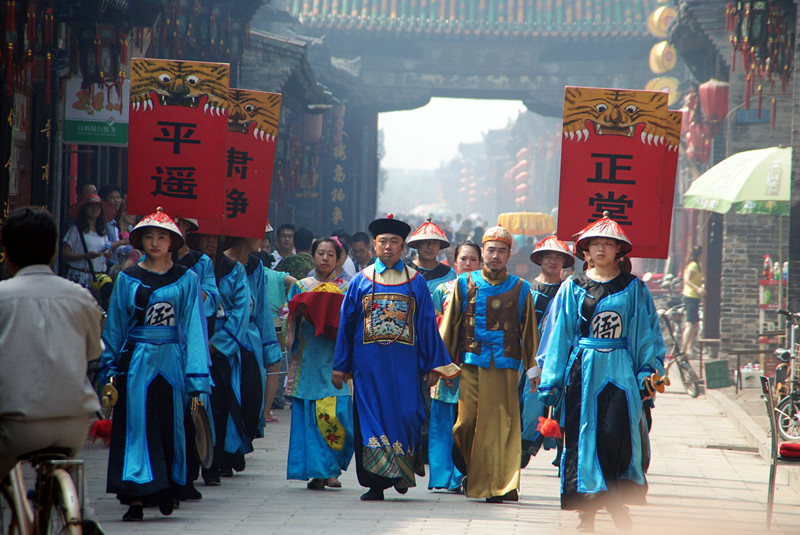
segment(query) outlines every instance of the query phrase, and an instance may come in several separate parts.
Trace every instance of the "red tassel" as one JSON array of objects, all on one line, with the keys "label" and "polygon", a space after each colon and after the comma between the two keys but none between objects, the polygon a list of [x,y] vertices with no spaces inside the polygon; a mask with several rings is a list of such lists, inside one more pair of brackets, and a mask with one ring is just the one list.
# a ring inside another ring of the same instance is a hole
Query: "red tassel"
[{"label": "red tassel", "polygon": [[51,70],[52,56],[49,52],[46,54],[45,67],[45,105],[50,105],[51,99],[51,78],[52,68]]},{"label": "red tassel", "polygon": [[120,41],[120,64],[127,64],[128,60],[128,38],[127,33],[122,33]]},{"label": "red tassel", "polygon": [[777,112],[776,98],[772,98],[771,101],[771,106],[771,129],[775,131],[776,121],[776,110]]},{"label": "red tassel", "polygon": [[15,1],[9,0],[7,3],[6,26],[6,33],[13,33],[15,29]]},{"label": "red tassel", "polygon": [[93,444],[98,440],[102,440],[104,446],[109,446],[110,442],[112,426],[112,420],[108,419],[101,420],[98,420],[91,425],[89,432],[89,441]]},{"label": "red tassel", "polygon": [[762,110],[762,98],[763,88],[762,84],[759,84],[758,87],[757,113],[757,118],[759,119],[761,118]]},{"label": "red tassel", "polygon": [[550,418],[546,418],[542,416],[543,417],[539,417],[539,423],[537,426],[536,430],[540,432],[544,437],[549,438],[562,438],[562,434],[558,422]]},{"label": "red tassel", "polygon": [[744,108],[746,110],[750,109],[749,105],[750,97],[750,86],[751,74],[747,74],[745,82]]},{"label": "red tassel", "polygon": [[123,88],[125,80],[125,71],[121,69],[118,74],[118,77],[116,85],[117,93],[118,98],[120,107],[120,113],[122,113],[124,109],[123,96]]},{"label": "red tassel", "polygon": [[95,52],[96,56],[95,58],[96,68],[100,76],[100,80],[103,80],[102,55],[101,38],[99,32],[96,32],[94,39],[95,48],[96,48]]},{"label": "red tassel", "polygon": [[28,47],[31,48],[34,46],[35,36],[35,31],[36,17],[35,6],[31,4],[28,7],[26,17],[26,38],[28,42]]},{"label": "red tassel", "polygon": [[46,9],[45,22],[45,31],[44,42],[45,46],[51,46],[55,43],[54,34],[54,19],[53,10],[50,6]]},{"label": "red tassel", "polygon": [[9,42],[7,45],[6,70],[7,77],[6,78],[6,92],[7,96],[13,96],[13,43]]}]

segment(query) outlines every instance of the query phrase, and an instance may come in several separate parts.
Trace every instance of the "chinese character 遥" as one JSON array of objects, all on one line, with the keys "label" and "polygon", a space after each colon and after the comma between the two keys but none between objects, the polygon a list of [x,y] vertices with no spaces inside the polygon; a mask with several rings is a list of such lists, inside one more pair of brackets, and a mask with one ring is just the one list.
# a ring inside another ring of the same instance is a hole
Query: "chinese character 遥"
[{"label": "chinese character \u9065", "polygon": [[198,185],[194,175],[195,171],[195,167],[166,167],[156,166],[156,174],[151,176],[151,179],[155,181],[155,189],[151,192],[153,196],[161,195],[178,198],[191,199],[196,199],[195,189]]}]

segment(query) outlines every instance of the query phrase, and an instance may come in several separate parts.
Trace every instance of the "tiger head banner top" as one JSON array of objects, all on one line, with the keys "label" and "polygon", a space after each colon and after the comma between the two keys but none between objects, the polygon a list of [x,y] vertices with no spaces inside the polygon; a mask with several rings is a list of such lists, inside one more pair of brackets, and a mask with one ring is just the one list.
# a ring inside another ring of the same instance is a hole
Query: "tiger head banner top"
[{"label": "tiger head banner top", "polygon": [[128,212],[132,214],[148,214],[161,205],[166,213],[186,217],[218,219],[223,212],[225,200],[226,142],[228,116],[229,64],[134,58],[131,63],[131,78],[128,174]]},{"label": "tiger head banner top", "polygon": [[558,222],[558,235],[570,236],[606,213],[624,229],[636,246],[636,257],[666,258],[669,252],[669,238],[680,136],[680,113],[667,110],[668,94],[660,92],[572,87],[566,87],[565,92]]},{"label": "tiger head banner top", "polygon": [[225,210],[215,219],[200,218],[199,224],[210,233],[238,237],[263,238],[268,221],[268,209],[281,104],[281,94],[238,89],[230,89],[228,99],[229,106],[225,158]]}]

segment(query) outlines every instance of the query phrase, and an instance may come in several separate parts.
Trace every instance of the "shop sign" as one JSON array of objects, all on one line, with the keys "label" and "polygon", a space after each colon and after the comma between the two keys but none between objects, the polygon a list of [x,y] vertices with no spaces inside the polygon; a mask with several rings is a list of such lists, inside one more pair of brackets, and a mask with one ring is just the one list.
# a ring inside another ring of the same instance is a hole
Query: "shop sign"
[{"label": "shop sign", "polygon": [[122,84],[120,92],[116,86],[107,87],[105,84],[91,83],[82,89],[83,80],[81,77],[73,77],[66,81],[66,96],[64,110],[64,141],[69,143],[122,146],[128,145],[129,119],[129,110],[128,106],[131,84],[130,80],[125,80]]}]

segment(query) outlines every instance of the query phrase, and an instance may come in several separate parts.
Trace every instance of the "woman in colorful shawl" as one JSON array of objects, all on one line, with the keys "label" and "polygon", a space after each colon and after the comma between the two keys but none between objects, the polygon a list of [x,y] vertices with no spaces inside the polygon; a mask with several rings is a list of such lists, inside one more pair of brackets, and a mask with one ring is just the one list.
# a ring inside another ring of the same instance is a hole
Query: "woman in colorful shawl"
[{"label": "woman in colorful shawl", "polygon": [[336,262],[345,253],[332,237],[315,241],[311,250],[316,266],[314,275],[300,280],[291,288],[287,297],[286,324],[286,345],[294,354],[294,381],[292,387],[292,417],[287,469],[287,479],[308,480],[307,489],[322,490],[326,487],[341,487],[338,477],[348,466],[354,451],[353,418],[352,399],[348,384],[337,390],[330,381],[341,300],[349,282],[335,275]]}]

